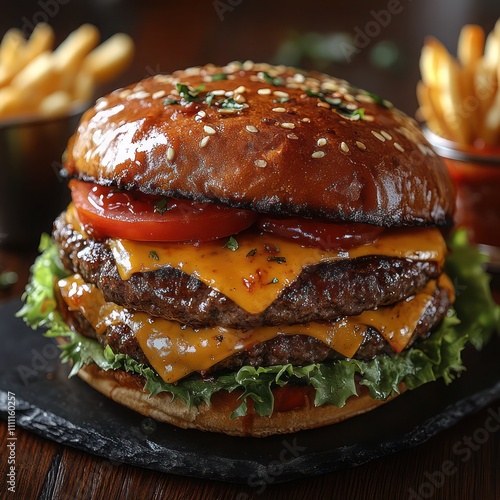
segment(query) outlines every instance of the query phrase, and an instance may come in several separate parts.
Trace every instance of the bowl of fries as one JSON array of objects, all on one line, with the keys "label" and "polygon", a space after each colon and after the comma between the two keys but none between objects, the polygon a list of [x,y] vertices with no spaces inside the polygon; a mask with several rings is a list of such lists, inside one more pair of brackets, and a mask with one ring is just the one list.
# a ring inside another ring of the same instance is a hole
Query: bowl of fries
[{"label": "bowl of fries", "polygon": [[417,86],[417,95],[420,107],[419,114],[425,122],[424,133],[438,154],[442,156],[455,182],[457,193],[456,224],[467,228],[469,236],[489,258],[491,270],[500,271],[500,234],[498,230],[500,223],[500,19],[487,37],[481,26],[469,25],[463,27],[458,41],[457,58],[453,57],[435,37],[427,39],[422,51],[420,62],[422,79]]},{"label": "bowl of fries", "polygon": [[100,35],[97,27],[87,24],[82,26],[69,35],[58,47],[54,48],[55,33],[48,24],[42,23],[37,25],[27,41],[18,29],[9,30],[4,36],[0,44],[0,244],[19,245],[36,243],[42,231],[50,231],[52,219],[67,205],[69,195],[64,184],[59,178],[62,156],[69,138],[76,129],[82,113],[93,101],[96,86],[114,78],[129,64],[133,55],[133,43],[129,36],[121,33],[115,35],[99,45]]}]

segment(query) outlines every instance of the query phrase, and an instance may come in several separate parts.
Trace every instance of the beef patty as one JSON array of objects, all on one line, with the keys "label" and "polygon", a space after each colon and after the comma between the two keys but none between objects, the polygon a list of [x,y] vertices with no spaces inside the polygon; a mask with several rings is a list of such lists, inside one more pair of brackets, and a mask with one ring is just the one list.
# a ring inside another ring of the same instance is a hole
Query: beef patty
[{"label": "beef patty", "polygon": [[[220,362],[202,375],[223,370],[235,370],[242,366],[269,366],[290,363],[296,366],[313,363],[318,363],[343,357],[320,340],[304,335],[279,335],[272,339],[253,345],[249,350],[235,354]],[[150,365],[131,329],[123,323],[119,323],[108,326],[106,331],[98,334],[79,312],[70,311],[61,303],[60,309],[64,317],[65,322],[73,329],[87,336],[97,339],[103,347],[109,345],[115,353],[127,354],[140,363]],[[425,338],[430,335],[430,331],[443,319],[450,305],[450,297],[446,288],[437,288],[430,300],[414,331],[407,348],[411,346],[417,339]],[[374,328],[369,328],[365,334],[364,340],[353,358],[367,360],[377,355],[392,352],[390,346]]]},{"label": "beef patty", "polygon": [[220,326],[245,330],[264,325],[300,324],[316,321],[330,322],[341,316],[359,314],[363,311],[398,302],[414,294],[425,286],[429,279],[436,278],[440,273],[439,265],[434,262],[423,262],[380,256],[368,256],[350,260],[326,262],[306,267],[295,281],[285,288],[281,294],[269,307],[259,314],[248,313],[229,298],[203,283],[195,277],[175,268],[165,267],[155,271],[133,274],[127,281],[120,278],[111,250],[106,243],[84,238],[66,222],[63,214],[55,221],[53,235],[59,247],[61,259],[69,272],[81,274],[85,281],[95,284],[102,292],[106,300],[128,308],[196,327]]}]

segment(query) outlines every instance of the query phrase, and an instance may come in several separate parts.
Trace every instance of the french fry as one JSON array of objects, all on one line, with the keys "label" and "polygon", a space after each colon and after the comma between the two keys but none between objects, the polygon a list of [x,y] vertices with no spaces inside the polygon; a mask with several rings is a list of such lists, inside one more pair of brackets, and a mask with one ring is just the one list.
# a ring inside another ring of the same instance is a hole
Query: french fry
[{"label": "french fry", "polygon": [[39,55],[44,52],[53,50],[55,36],[52,28],[47,23],[38,23],[34,29],[26,45],[23,64],[25,65],[29,63]]},{"label": "french fry", "polygon": [[0,42],[0,119],[17,116],[36,115],[51,117],[66,113],[73,104],[90,102],[95,90],[95,85],[113,78],[129,64],[134,50],[132,39],[126,34],[116,34],[98,47],[100,33],[95,26],[86,23],[72,33],[53,51],[55,35],[51,27],[45,23],[38,23],[27,41],[19,29],[10,29]]},{"label": "french fry", "polygon": [[78,74],[75,80],[75,84],[72,90],[72,97],[74,101],[84,102],[88,102],[92,97],[94,91],[95,83],[93,77],[89,72],[84,69],[82,69]]},{"label": "french fry", "polygon": [[51,92],[57,82],[55,80],[55,70],[51,53],[47,51],[41,54],[34,59],[15,76],[12,81],[12,86],[16,87],[25,94],[26,100],[37,95],[46,95]]},{"label": "french fry", "polygon": [[430,129],[435,133],[441,136],[449,135],[447,127],[444,121],[439,99],[436,99],[439,89],[428,87],[430,86],[425,85],[423,81],[417,83],[417,96],[421,107],[420,108],[422,114]]},{"label": "french fry", "polygon": [[[474,25],[465,25],[462,29],[459,37],[457,51],[458,59],[461,64],[463,73],[462,88],[464,101],[470,98],[477,111],[480,106],[475,104],[478,100],[475,92],[475,76],[476,68],[483,54],[485,38],[484,30],[480,26]],[[473,130],[477,131],[480,127],[481,113],[471,111],[470,116]]]},{"label": "french fry", "polygon": [[435,60],[435,53],[434,49],[430,46],[426,44],[423,48],[421,53],[420,62],[420,70],[422,78],[423,83],[428,87],[433,87],[438,85]]},{"label": "french fry", "polygon": [[11,29],[5,34],[0,47],[0,87],[2,87],[10,83],[10,82],[17,72],[22,68],[24,56],[25,44],[25,40],[20,31],[16,29]]},{"label": "french fry", "polygon": [[130,36],[123,33],[119,33],[114,35],[100,45],[87,55],[83,63],[83,68],[91,74],[96,82],[101,83],[112,79],[120,73],[128,66],[133,56],[134,49],[134,45]]},{"label": "french fry", "polygon": [[71,103],[71,99],[70,95],[66,91],[59,90],[45,97],[40,103],[38,110],[41,115],[47,117],[54,117],[59,116],[63,114],[69,109]]},{"label": "french fry", "polygon": [[94,26],[89,24],[85,24],[71,33],[59,46],[53,53],[54,63],[54,67],[60,78],[60,88],[64,90],[70,90],[80,66],[85,57],[99,42],[100,35],[98,29]]},{"label": "french fry", "polygon": [[20,90],[10,86],[8,86],[0,89],[0,118],[6,118],[22,114],[23,103],[22,98],[22,94]]},{"label": "french fry", "polygon": [[467,25],[462,28],[458,42],[456,61],[437,39],[430,37],[426,39],[420,58],[420,68],[423,80],[417,84],[417,94],[421,113],[432,130],[446,138],[460,143],[471,144],[479,138],[487,144],[496,145],[500,144],[500,18],[486,38],[482,27],[474,25]]}]

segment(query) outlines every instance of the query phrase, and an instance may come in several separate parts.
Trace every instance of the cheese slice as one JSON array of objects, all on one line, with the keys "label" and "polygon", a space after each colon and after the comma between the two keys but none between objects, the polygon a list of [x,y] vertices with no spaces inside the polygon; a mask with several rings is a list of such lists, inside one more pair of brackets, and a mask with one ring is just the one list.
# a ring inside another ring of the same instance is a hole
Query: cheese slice
[{"label": "cheese slice", "polygon": [[[140,242],[121,239],[108,239],[121,278],[126,281],[133,273],[154,271],[163,267],[173,267],[195,276],[205,284],[225,295],[246,311],[253,314],[261,313],[277,299],[283,290],[297,278],[305,267],[321,263],[375,255],[425,261],[435,261],[442,266],[446,253],[446,243],[437,228],[401,228],[385,231],[374,243],[357,247],[347,251],[327,251],[320,248],[303,246],[292,240],[265,233],[261,234],[244,233],[237,235],[238,249],[233,251],[224,246],[228,239],[199,244],[181,243]],[[67,221],[78,231],[85,235],[74,206],[70,203],[66,215]]]},{"label": "cheese slice", "polygon": [[[127,325],[135,335],[142,350],[150,363],[165,382],[173,383],[193,372],[207,370],[219,362],[234,354],[247,350],[255,344],[283,335],[301,334],[317,338],[347,358],[353,357],[362,343],[368,327],[376,328],[389,343],[395,352],[400,352],[407,345],[437,286],[436,281],[430,281],[423,290],[414,296],[391,306],[382,307],[374,311],[366,311],[357,316],[345,316],[330,324],[310,323],[304,325],[261,327],[245,332],[233,329],[220,327],[195,329],[141,312],[131,312],[121,306],[105,302],[101,292],[93,285],[86,284],[79,275],[74,275],[58,282],[61,295],[70,310],[79,310],[98,332],[104,332],[108,326],[121,322]],[[439,286],[453,289],[447,278],[443,275],[439,280]]]},{"label": "cheese slice", "polygon": [[379,255],[416,260],[435,261],[441,264],[444,260],[447,247],[441,234],[436,228],[411,228],[386,231],[374,244],[361,246],[348,251],[327,251],[319,248],[305,247],[291,240],[268,234],[241,234],[237,236],[238,248],[235,252],[223,246],[227,239],[195,245],[189,244],[136,242],[128,240],[116,239],[109,241],[121,278],[127,280],[133,273],[153,271],[166,266],[173,267],[194,275],[201,281],[228,297],[249,313],[261,313],[275,301],[284,289],[300,275],[304,267],[320,263],[372,255]]}]

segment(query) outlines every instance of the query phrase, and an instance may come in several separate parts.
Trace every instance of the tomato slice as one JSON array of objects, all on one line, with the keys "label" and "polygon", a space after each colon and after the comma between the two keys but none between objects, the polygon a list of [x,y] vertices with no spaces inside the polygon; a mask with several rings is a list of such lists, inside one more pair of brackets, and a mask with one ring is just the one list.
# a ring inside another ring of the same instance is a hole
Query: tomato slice
[{"label": "tomato slice", "polygon": [[356,247],[372,243],[380,237],[385,228],[364,224],[355,223],[349,224],[325,222],[302,218],[275,219],[266,217],[259,220],[259,227],[264,231],[283,237],[292,239],[305,246],[312,246],[321,248],[325,250],[347,250]]},{"label": "tomato slice", "polygon": [[122,238],[138,241],[203,242],[217,239],[235,234],[247,228],[257,220],[257,214],[253,211],[232,208],[211,203],[203,203],[143,194],[139,192],[124,191],[87,182],[71,180],[69,185],[78,215],[86,231],[94,238],[101,239],[108,237]]}]

